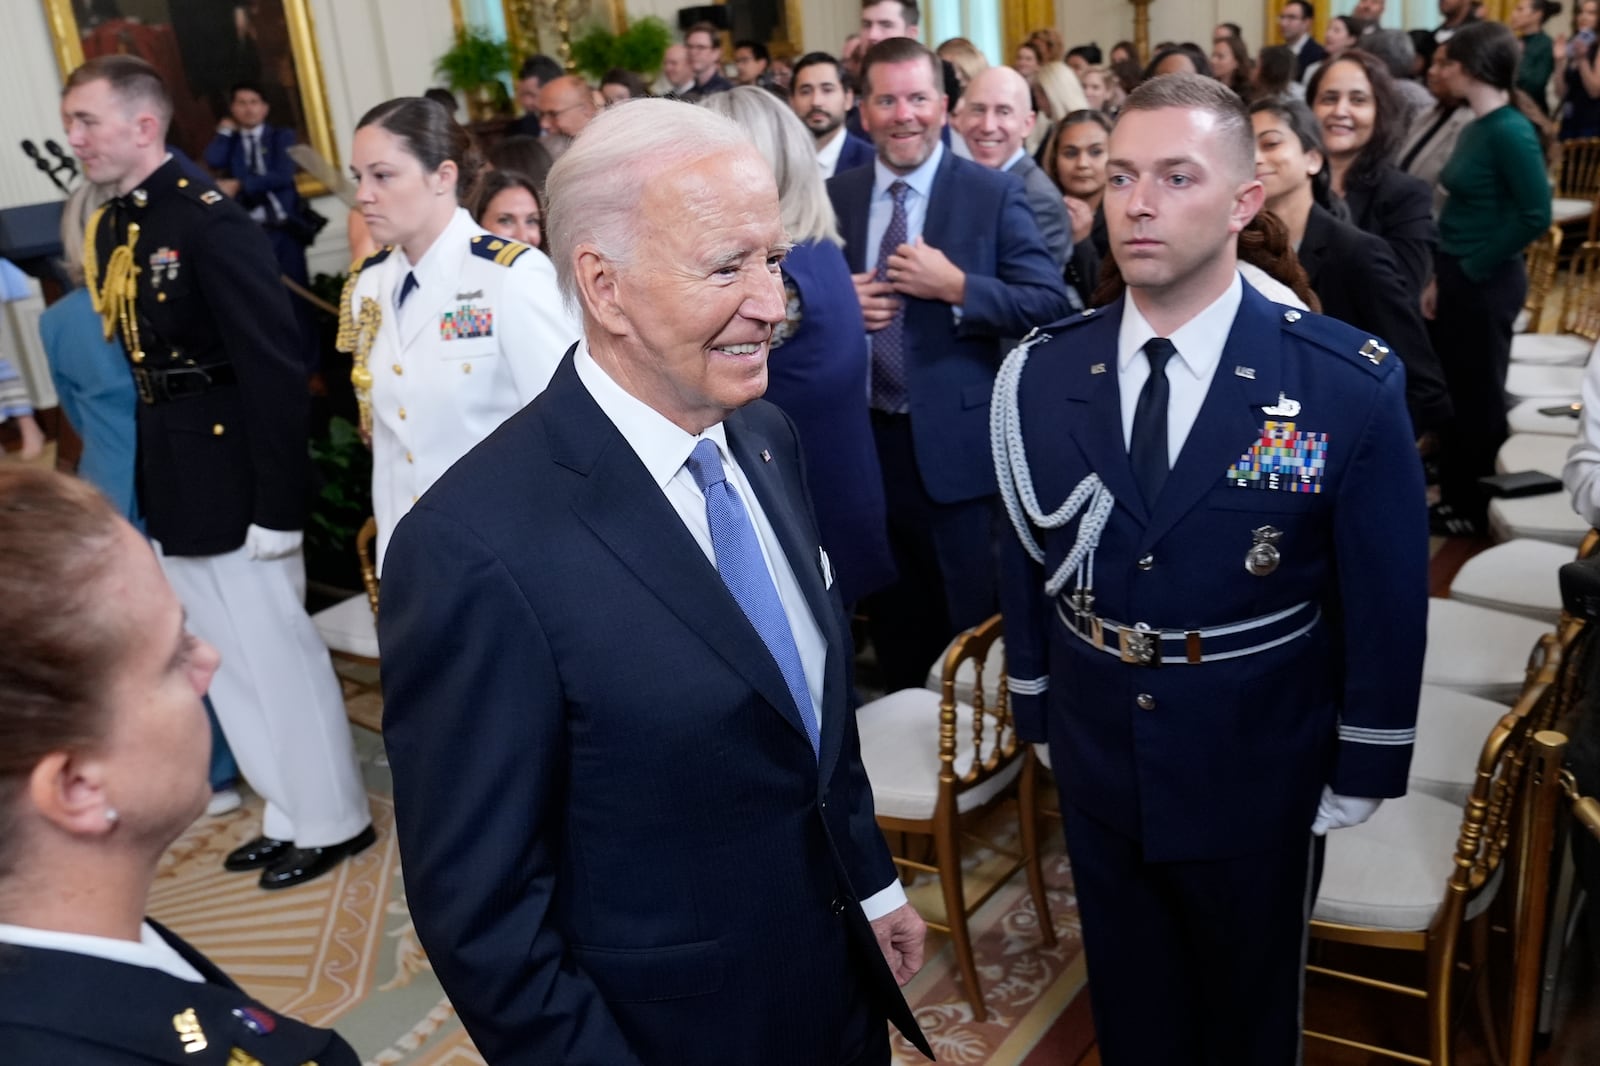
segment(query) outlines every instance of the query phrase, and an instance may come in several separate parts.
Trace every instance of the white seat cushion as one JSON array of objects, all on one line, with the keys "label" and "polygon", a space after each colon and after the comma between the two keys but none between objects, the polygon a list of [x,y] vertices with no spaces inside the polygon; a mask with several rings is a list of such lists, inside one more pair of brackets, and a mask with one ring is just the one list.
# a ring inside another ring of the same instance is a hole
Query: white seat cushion
[{"label": "white seat cushion", "polygon": [[[984,683],[985,707],[992,710],[997,705],[999,682],[1004,672],[1004,637],[999,637],[992,644],[984,665]],[[973,702],[974,666],[972,660],[965,660],[957,670],[955,681],[955,697],[958,702]],[[958,634],[930,667],[925,680],[925,689],[937,694],[941,692],[945,660],[950,650],[960,638]]]},{"label": "white seat cushion", "polygon": [[[924,689],[904,689],[865,704],[856,712],[863,761],[871,786],[877,815],[908,819],[932,819],[939,789],[939,696]],[[1020,756],[998,774],[959,795],[957,808],[964,813],[989,801],[1019,775],[1022,763]],[[957,748],[954,770],[958,776],[967,772],[973,762],[971,705],[958,704],[956,732]],[[993,736],[992,720],[985,728],[985,755],[989,752]]]},{"label": "white seat cushion", "polygon": [[312,620],[324,643],[332,650],[374,659],[379,658],[379,649],[374,616],[367,595],[360,594],[314,614]]},{"label": "white seat cushion", "polygon": [[[1413,792],[1402,798],[1386,800],[1368,823],[1328,832],[1324,872],[1313,913],[1315,919],[1354,926],[1401,931],[1425,931],[1443,899],[1453,867],[1453,855],[1463,818],[1462,807],[1425,793]],[[1498,878],[1469,905],[1467,915],[1474,918],[1490,903]]]},{"label": "white seat cushion", "polygon": [[1537,433],[1567,438],[1571,439],[1577,435],[1580,425],[1580,418],[1567,415],[1552,415],[1543,413],[1544,409],[1557,405],[1542,400],[1532,399],[1520,402],[1510,409],[1507,416],[1510,431],[1514,434]]},{"label": "white seat cushion", "polygon": [[1500,719],[1510,709],[1506,705],[1438,686],[1423,685],[1417,722],[1417,736],[1409,773],[1409,788],[1443,799],[1459,808],[1463,806],[1471,790],[1484,741]]},{"label": "white seat cushion", "polygon": [[1549,366],[1518,362],[1511,364],[1508,371],[1505,390],[1512,403],[1533,398],[1547,398],[1552,402],[1573,402],[1580,398],[1584,369],[1580,366]]},{"label": "white seat cushion", "polygon": [[1035,744],[1034,748],[1038,762],[1047,769],[1053,769],[1048,744]]},{"label": "white seat cushion", "polygon": [[1513,336],[1510,357],[1512,362],[1535,365],[1583,367],[1588,361],[1595,343],[1577,334],[1525,333]]},{"label": "white seat cushion", "polygon": [[1566,461],[1567,454],[1573,444],[1572,440],[1544,434],[1511,434],[1501,446],[1496,458],[1496,472],[1503,474],[1533,470],[1545,473],[1559,479]]},{"label": "white seat cushion", "polygon": [[1575,513],[1567,492],[1554,492],[1540,495],[1517,498],[1497,498],[1490,501],[1488,516],[1491,535],[1497,540],[1506,541],[1521,538],[1542,540],[1577,548],[1589,530],[1589,525]]},{"label": "white seat cushion", "polygon": [[1552,201],[1551,219],[1553,224],[1558,225],[1565,222],[1575,221],[1587,217],[1593,209],[1594,202],[1589,199],[1555,197]]},{"label": "white seat cushion", "polygon": [[1574,560],[1574,552],[1568,546],[1530,539],[1515,539],[1497,545],[1473,556],[1460,569],[1451,582],[1449,596],[1453,600],[1517,614],[1554,626],[1558,620],[1562,607],[1558,574],[1560,567]]},{"label": "white seat cushion", "polygon": [[1540,637],[1554,628],[1531,619],[1450,599],[1430,598],[1427,625],[1427,644],[1422,681],[1499,702],[1514,703],[1522,688],[1528,657]]},{"label": "white seat cushion", "polygon": [[1514,334],[1521,334],[1526,333],[1531,322],[1531,312],[1525,307],[1518,312],[1513,324],[1513,330]]}]

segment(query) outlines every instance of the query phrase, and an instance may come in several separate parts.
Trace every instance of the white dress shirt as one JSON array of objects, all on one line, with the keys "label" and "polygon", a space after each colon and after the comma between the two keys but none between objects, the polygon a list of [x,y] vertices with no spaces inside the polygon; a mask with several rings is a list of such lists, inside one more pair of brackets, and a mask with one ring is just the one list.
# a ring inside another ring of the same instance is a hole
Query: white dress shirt
[{"label": "white dress shirt", "polygon": [[[581,383],[634,451],[713,567],[715,556],[704,496],[685,463],[701,438],[715,442],[729,483],[733,486],[753,523],[767,568],[777,590],[798,649],[814,717],[821,731],[841,726],[824,720],[821,711],[828,649],[817,620],[813,617],[789,561],[756,495],[729,448],[723,423],[711,426],[698,437],[690,434],[618,385],[593,358],[584,339],[575,356],[575,369]],[[869,921],[897,908],[907,900],[897,878],[887,887],[861,903]]]},{"label": "white dress shirt", "polygon": [[0,942],[17,946],[70,952],[157,970],[189,982],[204,983],[205,978],[147,923],[141,923],[141,940],[137,942],[83,934],[76,934],[0,923]]},{"label": "white dress shirt", "polygon": [[888,188],[896,181],[904,181],[909,187],[905,203],[907,228],[906,243],[913,243],[923,233],[933,181],[944,152],[943,144],[936,142],[933,152],[923,164],[908,174],[902,175],[890,170],[879,157],[874,160],[874,182],[870,200],[866,252],[864,268],[872,271],[877,265],[881,244],[893,211],[893,197]]},{"label": "white dress shirt", "polygon": [[834,131],[831,141],[817,147],[816,158],[824,181],[834,176],[845,143],[848,137],[848,130],[842,125]]},{"label": "white dress shirt", "polygon": [[[1170,386],[1167,435],[1169,468],[1176,465],[1177,459],[1198,415],[1218,365],[1242,298],[1242,281],[1236,272],[1230,285],[1220,297],[1168,336],[1176,350],[1176,356],[1168,361],[1166,371]],[[1125,302],[1118,340],[1118,376],[1124,444],[1130,448],[1133,420],[1139,394],[1150,374],[1149,362],[1141,353],[1146,342],[1159,335],[1138,310],[1131,291]]]}]

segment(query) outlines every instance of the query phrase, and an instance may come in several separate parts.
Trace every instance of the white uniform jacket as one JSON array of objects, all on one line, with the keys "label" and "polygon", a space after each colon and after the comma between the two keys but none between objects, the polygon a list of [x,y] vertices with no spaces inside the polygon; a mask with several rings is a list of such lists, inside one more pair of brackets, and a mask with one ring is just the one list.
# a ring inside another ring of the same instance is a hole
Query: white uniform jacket
[{"label": "white uniform jacket", "polygon": [[[365,347],[374,463],[372,485],[379,567],[396,523],[445,470],[544,389],[564,353],[580,337],[580,326],[564,307],[552,262],[538,250],[487,234],[460,208],[448,226],[415,266],[399,248],[383,249],[360,265],[358,275],[346,290],[346,322],[378,321]],[[407,274],[415,272],[418,285],[398,308],[396,300]]]}]

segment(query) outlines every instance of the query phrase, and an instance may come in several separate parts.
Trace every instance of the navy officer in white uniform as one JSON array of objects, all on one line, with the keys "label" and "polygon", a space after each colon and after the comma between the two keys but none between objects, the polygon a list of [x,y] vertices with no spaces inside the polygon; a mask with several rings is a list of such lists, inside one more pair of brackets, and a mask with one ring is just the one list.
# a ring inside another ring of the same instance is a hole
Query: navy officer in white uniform
[{"label": "navy officer in white uniform", "polygon": [[481,163],[468,134],[440,104],[421,98],[398,98],[376,106],[361,119],[353,142],[352,165],[358,181],[357,202],[372,235],[385,246],[351,271],[342,302],[339,347],[354,354],[353,381],[374,452],[372,491],[380,569],[395,524],[446,469],[546,387],[562,353],[579,337],[579,325],[562,303],[552,262],[536,248],[487,234],[457,202],[472,186]]},{"label": "navy officer in white uniform", "polygon": [[1402,362],[1383,342],[1333,320],[1272,303],[1239,280],[1235,236],[1262,206],[1249,120],[1237,97],[1210,79],[1172,74],[1133,92],[1111,137],[1106,222],[1128,295],[1104,308],[1040,330],[1008,359],[996,384],[994,424],[1000,481],[1016,533],[1005,538],[1002,590],[1010,680],[1019,735],[1050,744],[1081,911],[1097,1037],[1106,1066],[1193,1063],[1276,1066],[1298,1061],[1303,960],[1321,834],[1361,822],[1406,788],[1425,640],[1428,550],[1424,491],[1407,413]]}]

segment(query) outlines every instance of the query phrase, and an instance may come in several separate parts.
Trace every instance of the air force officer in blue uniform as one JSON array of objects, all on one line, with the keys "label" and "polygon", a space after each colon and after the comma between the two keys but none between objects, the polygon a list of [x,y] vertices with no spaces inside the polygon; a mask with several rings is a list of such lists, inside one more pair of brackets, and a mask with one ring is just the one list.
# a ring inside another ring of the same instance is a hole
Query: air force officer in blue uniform
[{"label": "air force officer in blue uniform", "polygon": [[1359,822],[1406,787],[1424,647],[1428,558],[1424,492],[1405,403],[1403,364],[1381,341],[1334,321],[1270,303],[1238,278],[1234,237],[1262,205],[1249,120],[1236,96],[1206,78],[1177,74],[1152,80],[1131,95],[1111,137],[1106,219],[1128,295],[1107,307],[1046,328],[1006,361],[995,392],[1002,492],[1017,532],[1006,540],[1001,591],[1018,734],[1050,744],[1081,911],[1097,1035],[1106,1066],[1194,1063],[1277,1066],[1297,1061],[1302,967],[1318,835]]},{"label": "air force officer in blue uniform", "polygon": [[386,558],[380,638],[384,655],[385,737],[395,777],[396,818],[411,915],[443,986],[488,1062],[590,1066],[887,1066],[889,1018],[926,1049],[898,987],[920,965],[923,925],[903,894],[875,818],[848,693],[849,628],[813,518],[793,424],[761,396],[772,329],[786,315],[779,270],[787,243],[772,171],[733,122],[679,102],[643,100],[601,114],[551,171],[549,228],[562,288],[583,310],[584,338],[565,355],[545,391],[444,474],[398,525]]}]

